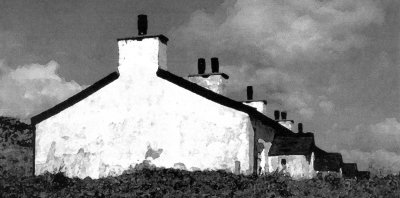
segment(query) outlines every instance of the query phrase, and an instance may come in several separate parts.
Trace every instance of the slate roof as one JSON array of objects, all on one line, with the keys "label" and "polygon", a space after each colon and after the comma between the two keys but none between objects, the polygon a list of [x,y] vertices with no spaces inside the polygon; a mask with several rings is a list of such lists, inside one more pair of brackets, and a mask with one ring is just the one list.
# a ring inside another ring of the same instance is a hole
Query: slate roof
[{"label": "slate roof", "polygon": [[[220,104],[248,114],[252,118],[258,119],[265,124],[272,127],[276,130],[278,134],[292,134],[293,132],[286,128],[281,125],[272,119],[259,112],[254,108],[214,92],[167,71],[159,68],[157,72],[157,76],[161,78],[177,85],[203,97]],[[58,113],[75,104],[99,90],[115,80],[120,76],[117,70],[87,88],[64,101],[49,109],[31,118],[31,124],[34,125]],[[145,38],[154,38],[156,37],[160,39],[160,41],[166,44],[168,40],[168,38],[162,35],[157,35],[155,36],[148,36],[132,37],[128,38],[118,39],[118,41],[123,40],[142,40]]]},{"label": "slate roof", "polygon": [[309,137],[314,138],[314,133],[310,132],[301,133],[297,133],[291,132],[293,133],[287,134],[278,134],[278,136],[282,136],[283,135],[283,136],[298,137]]},{"label": "slate roof", "polygon": [[314,146],[313,152],[314,150],[316,156],[317,155],[323,155],[329,153],[321,149],[317,146]]},{"label": "slate roof", "polygon": [[291,155],[306,155],[304,156],[311,154],[314,148],[314,137],[308,136],[285,136],[281,135],[281,136],[277,135],[279,136],[275,136],[268,154],[270,156]]},{"label": "slate roof", "polygon": [[316,152],[315,157],[314,165],[314,169],[317,171],[334,171],[339,172],[343,162],[342,157],[343,156],[339,153],[322,153]]},{"label": "slate roof", "polygon": [[357,176],[358,172],[357,168],[357,164],[355,163],[343,163],[342,167],[342,171],[343,177],[348,178],[353,178]]}]

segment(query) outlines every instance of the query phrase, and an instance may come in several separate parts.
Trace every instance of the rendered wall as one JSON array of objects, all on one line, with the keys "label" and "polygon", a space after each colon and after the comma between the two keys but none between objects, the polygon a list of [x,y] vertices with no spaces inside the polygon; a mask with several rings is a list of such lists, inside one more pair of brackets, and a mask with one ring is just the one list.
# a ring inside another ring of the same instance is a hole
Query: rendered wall
[{"label": "rendered wall", "polygon": [[199,96],[156,76],[158,66],[166,69],[165,61],[160,61],[166,59],[166,46],[160,43],[157,38],[151,38],[140,41],[118,41],[120,55],[119,66],[120,78],[90,96],[67,109],[41,122],[36,125],[35,160],[35,174],[39,175],[46,171],[53,172],[63,171],[70,177],[87,177],[96,178],[120,174],[125,170],[136,165],[146,159],[159,167],[171,167],[184,165],[188,169],[227,169],[234,170],[235,161],[240,161],[242,173],[250,171],[249,152],[250,154],[249,134],[253,132],[251,122],[247,114],[226,107]]},{"label": "rendered wall", "polygon": [[254,119],[252,119],[252,123],[254,132],[254,137],[252,137],[256,146],[254,147],[254,151],[253,155],[255,160],[252,164],[258,163],[256,165],[258,173],[265,172],[265,167],[269,167],[268,161],[265,159],[267,159],[269,150],[271,146],[271,142],[273,141],[274,136],[276,132],[274,129],[262,123],[258,120]]},{"label": "rendered wall", "polygon": [[226,80],[220,75],[210,75],[210,76],[205,78],[200,76],[190,77],[188,77],[188,80],[201,86],[206,88],[219,94],[224,95],[226,94]]},{"label": "rendered wall", "polygon": [[256,109],[258,109],[256,110],[264,114],[265,116],[267,112],[266,111],[266,103],[265,103],[262,101],[254,101],[252,102],[243,102],[243,104],[250,106]]},{"label": "rendered wall", "polygon": [[262,139],[258,139],[258,143],[263,145],[263,150],[262,148],[261,152],[258,152],[258,162],[259,164],[258,173],[262,174],[270,172],[269,171],[268,154],[269,150],[272,145],[272,143],[270,142],[266,142]]},{"label": "rendered wall", "polygon": [[[268,157],[268,153],[276,131],[272,128],[264,124],[260,120],[253,118],[251,118],[254,133],[250,133],[250,140],[254,140],[250,142],[250,148],[254,148],[250,152],[251,156],[253,156],[253,160],[250,162],[251,166],[256,168],[258,174],[265,173],[268,168],[268,161],[266,160]],[[243,102],[243,104],[250,106],[256,109],[260,112],[266,115],[266,104],[262,101],[254,101],[252,102]]]},{"label": "rendered wall", "polygon": [[278,123],[290,130],[292,130],[293,122],[291,121],[279,121]]},{"label": "rendered wall", "polygon": [[314,177],[315,173],[313,166],[314,160],[314,154],[312,154],[310,161],[307,161],[306,156],[302,155],[290,155],[276,156],[272,156],[268,157],[269,168],[269,172],[273,172],[277,170],[282,171],[283,166],[281,165],[281,161],[282,159],[286,159],[286,168],[287,166],[285,173],[289,174],[293,179],[309,179]]}]

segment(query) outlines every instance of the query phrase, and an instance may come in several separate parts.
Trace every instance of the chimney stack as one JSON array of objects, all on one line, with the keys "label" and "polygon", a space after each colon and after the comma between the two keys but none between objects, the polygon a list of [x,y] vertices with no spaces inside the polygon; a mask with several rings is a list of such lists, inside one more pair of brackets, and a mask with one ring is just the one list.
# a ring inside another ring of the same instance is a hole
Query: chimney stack
[{"label": "chimney stack", "polygon": [[303,124],[302,123],[298,123],[298,133],[303,133]]},{"label": "chimney stack", "polygon": [[230,78],[227,74],[219,72],[219,65],[218,58],[214,57],[212,58],[211,59],[211,68],[212,72],[206,72],[206,62],[204,58],[199,58],[198,61],[198,74],[190,74],[187,79],[191,82],[210,90],[214,92],[223,95],[227,94],[226,93],[226,81]]},{"label": "chimney stack", "polygon": [[266,115],[266,109],[267,101],[265,100],[254,100],[253,95],[253,86],[247,86],[247,100],[243,101],[242,103],[251,107],[255,108],[256,110],[264,115]]},{"label": "chimney stack", "polygon": [[280,118],[280,111],[279,110],[275,110],[274,112],[274,116],[275,120],[279,120]]},{"label": "chimney stack", "polygon": [[198,61],[198,74],[204,74],[205,72],[206,67],[206,63],[204,58],[199,58]]},{"label": "chimney stack", "polygon": [[279,122],[278,123],[290,130],[292,130],[292,126],[294,123],[294,121],[292,120],[287,120],[287,112],[285,111],[280,112],[281,119],[279,119],[279,111],[275,111],[275,117],[278,117],[278,119],[275,119]]},{"label": "chimney stack", "polygon": [[212,58],[211,59],[211,63],[212,73],[219,73],[219,63],[218,58],[214,57]]},{"label": "chimney stack", "polygon": [[138,35],[131,37],[121,38],[117,39],[118,45],[118,67],[119,79],[123,79],[129,82],[132,80],[138,81],[142,81],[146,80],[151,77],[155,76],[158,69],[167,70],[167,46],[168,38],[161,34],[157,35],[147,35],[147,30],[148,26],[147,21],[147,15],[142,14],[137,16],[137,27]]},{"label": "chimney stack", "polygon": [[147,19],[147,15],[146,15],[140,14],[142,15],[138,15],[138,24],[137,22],[138,28],[138,35],[145,35],[147,34],[148,24]]},{"label": "chimney stack", "polygon": [[287,112],[286,111],[282,111],[281,114],[281,118],[282,120],[286,120],[287,118]]},{"label": "chimney stack", "polygon": [[253,87],[251,86],[247,86],[247,100],[250,100],[248,101],[253,100]]}]

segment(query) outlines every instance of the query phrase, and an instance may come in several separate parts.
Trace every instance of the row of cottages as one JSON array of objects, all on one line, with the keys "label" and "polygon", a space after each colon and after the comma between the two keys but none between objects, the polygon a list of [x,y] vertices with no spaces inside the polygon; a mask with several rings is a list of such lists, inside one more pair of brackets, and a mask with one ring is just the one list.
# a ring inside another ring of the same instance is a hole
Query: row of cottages
[{"label": "row of cottages", "polygon": [[224,96],[226,81],[230,77],[219,71],[219,63],[217,58],[211,58],[211,72],[206,72],[205,59],[198,59],[198,73],[187,78],[181,78],[167,70],[167,39],[164,35],[147,36],[147,17],[140,14],[138,24],[140,36],[118,39],[119,55],[119,65],[117,70],[63,102],[31,118],[31,123],[35,126],[34,143],[34,174],[39,175],[48,172],[64,172],[68,177],[95,178],[120,175],[124,171],[146,161],[158,167],[172,168],[176,167],[192,170],[221,169],[244,174],[253,174],[282,170],[297,178],[311,178],[319,171],[339,171],[335,169],[329,169],[330,165],[316,165],[319,156],[327,157],[323,154],[317,155],[313,133],[293,133],[290,128],[294,121],[286,120],[286,114],[282,113],[282,120],[266,117],[266,101],[252,99],[252,87],[248,88],[248,100],[242,102],[236,101]]},{"label": "row of cottages", "polygon": [[[303,133],[303,123],[298,123],[298,133],[280,134],[275,134],[272,144],[267,155],[266,156],[269,161],[266,163],[265,172],[280,171],[288,173],[292,177],[296,179],[315,177],[315,176],[324,177],[328,175],[332,175],[336,177],[342,177],[348,179],[354,178],[365,179],[370,179],[370,171],[358,171],[356,163],[344,163],[341,153],[330,153],[321,149],[315,145],[314,134],[310,132]],[[294,120],[286,120],[286,112],[281,113],[283,119],[279,121],[279,112],[275,110],[275,120],[279,123],[288,128],[291,129]]]}]

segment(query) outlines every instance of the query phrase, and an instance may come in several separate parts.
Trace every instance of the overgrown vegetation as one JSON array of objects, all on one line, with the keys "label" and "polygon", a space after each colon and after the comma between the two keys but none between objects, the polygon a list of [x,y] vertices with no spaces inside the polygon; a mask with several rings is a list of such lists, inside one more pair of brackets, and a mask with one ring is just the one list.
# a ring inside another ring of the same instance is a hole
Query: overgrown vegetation
[{"label": "overgrown vegetation", "polygon": [[277,173],[258,177],[250,176],[236,175],[222,171],[197,171],[193,172],[171,169],[157,169],[143,163],[117,177],[111,177],[94,180],[88,178],[82,179],[65,177],[62,173],[37,176],[27,176],[32,173],[32,127],[11,118],[0,117],[0,197],[364,197],[400,197],[400,176],[391,175],[371,178],[370,180],[344,180],[330,176],[325,178],[299,181],[293,181],[288,177]]},{"label": "overgrown vegetation", "polygon": [[93,180],[89,178],[81,179],[76,178],[72,179],[65,177],[62,173],[37,176],[18,177],[14,176],[0,176],[0,197],[364,197],[400,197],[400,177],[391,175],[382,178],[376,177],[369,180],[346,180],[335,178],[316,179],[299,181],[295,181],[286,176],[278,174],[266,175],[258,177],[252,176],[235,175],[221,171],[198,171],[192,172],[173,169],[145,169],[127,172],[122,175],[117,177],[111,177]]},{"label": "overgrown vegetation", "polygon": [[18,120],[13,118],[3,117],[0,116],[0,175],[6,175],[4,174],[19,176],[24,176],[32,174],[33,170],[33,131],[33,127]]}]

